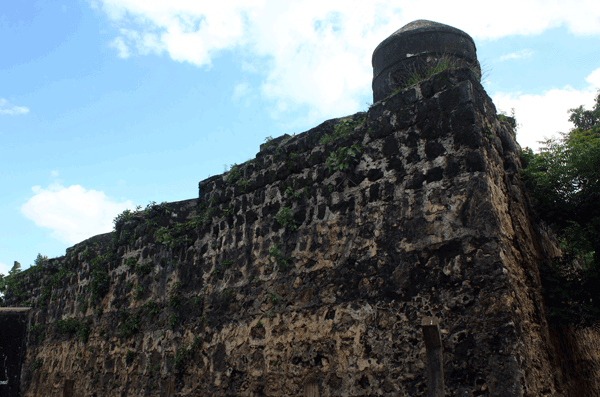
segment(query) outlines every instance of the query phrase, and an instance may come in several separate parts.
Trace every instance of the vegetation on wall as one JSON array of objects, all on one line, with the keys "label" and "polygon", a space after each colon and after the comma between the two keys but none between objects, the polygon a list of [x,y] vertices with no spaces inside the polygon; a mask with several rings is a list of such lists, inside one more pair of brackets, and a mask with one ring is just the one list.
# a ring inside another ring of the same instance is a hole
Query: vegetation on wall
[{"label": "vegetation on wall", "polygon": [[76,318],[68,318],[64,320],[57,320],[55,324],[60,332],[64,334],[77,334],[83,343],[87,343],[89,336],[92,322],[91,318],[87,318],[83,321],[81,321]]},{"label": "vegetation on wall", "polygon": [[544,140],[540,153],[535,153],[527,147],[522,154],[525,167],[522,171],[523,179],[532,199],[533,207],[541,219],[553,227],[559,236],[564,255],[550,266],[540,266],[545,299],[549,309],[548,317],[553,324],[566,325],[590,326],[600,320],[600,228],[600,153],[600,90],[596,98],[595,108],[589,112],[581,107],[570,110],[571,115],[569,119],[576,126],[568,133],[563,133],[560,138]]},{"label": "vegetation on wall", "polygon": [[[422,67],[417,67],[413,64],[408,70],[408,77],[404,83],[396,88],[390,95],[394,95],[406,88],[427,79],[432,76],[445,70],[450,69],[457,68],[461,66],[448,55],[450,54],[441,54],[431,64],[427,64]],[[481,82],[483,77],[480,71],[470,65],[468,66],[478,78],[479,82]]]}]

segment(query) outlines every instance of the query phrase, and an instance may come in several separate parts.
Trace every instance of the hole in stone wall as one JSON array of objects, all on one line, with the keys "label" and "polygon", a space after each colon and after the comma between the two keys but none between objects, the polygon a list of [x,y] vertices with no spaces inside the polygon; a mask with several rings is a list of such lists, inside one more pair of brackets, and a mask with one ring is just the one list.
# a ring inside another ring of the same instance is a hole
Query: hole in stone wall
[{"label": "hole in stone wall", "polygon": [[315,356],[314,363],[315,361],[315,366],[323,366],[323,359],[327,359],[325,358],[327,357],[319,353]]},{"label": "hole in stone wall", "polygon": [[364,374],[358,382],[359,385],[364,389],[370,387],[370,383],[369,378],[365,375]]}]

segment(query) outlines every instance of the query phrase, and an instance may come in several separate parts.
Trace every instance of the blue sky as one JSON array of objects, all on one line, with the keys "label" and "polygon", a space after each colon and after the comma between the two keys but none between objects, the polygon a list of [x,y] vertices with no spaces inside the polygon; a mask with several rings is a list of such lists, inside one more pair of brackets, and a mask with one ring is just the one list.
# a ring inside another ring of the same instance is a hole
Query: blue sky
[{"label": "blue sky", "polygon": [[2,1],[0,9],[0,271],[6,274],[16,260],[27,269],[39,253],[52,257],[64,255],[66,248],[94,235],[112,231],[112,219],[126,209],[158,202],[196,198],[198,181],[224,172],[225,166],[253,158],[266,137],[303,132],[325,120],[367,110],[372,101],[372,52],[383,39],[412,20],[427,19],[456,27],[473,36],[484,75],[484,87],[499,109],[509,114],[514,107],[518,124],[517,140],[524,147],[538,148],[537,141],[573,127],[568,121],[568,109],[582,105],[591,110],[600,84],[600,3],[596,1],[508,1],[488,7],[479,1],[372,1],[334,0],[286,1],[252,0],[219,2],[195,0],[109,0],[33,1]]}]

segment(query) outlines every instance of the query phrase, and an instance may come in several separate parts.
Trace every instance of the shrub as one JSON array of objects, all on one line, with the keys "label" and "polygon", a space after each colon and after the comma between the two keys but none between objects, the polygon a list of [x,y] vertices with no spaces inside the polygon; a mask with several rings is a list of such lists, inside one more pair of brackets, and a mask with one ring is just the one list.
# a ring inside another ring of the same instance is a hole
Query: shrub
[{"label": "shrub", "polygon": [[127,365],[128,364],[131,364],[133,361],[136,355],[136,353],[135,352],[128,349],[127,348],[126,356],[125,356]]},{"label": "shrub", "polygon": [[135,334],[135,333],[139,332],[140,328],[139,323],[139,318],[140,314],[139,312],[134,314],[128,312],[127,310],[122,310],[119,315],[120,326],[118,334],[119,337],[128,337]]},{"label": "shrub", "polygon": [[150,302],[146,302],[142,307],[150,311],[147,313],[151,316],[155,316],[154,315],[159,313],[159,309],[157,303],[153,301],[148,301]]},{"label": "shrub", "polygon": [[43,365],[43,359],[39,358],[38,359],[37,358],[31,368],[32,371],[34,371],[42,367]]},{"label": "shrub", "polygon": [[355,144],[350,147],[342,147],[331,153],[327,159],[328,168],[330,173],[333,171],[346,171],[350,170],[352,166],[358,162],[358,155],[361,151],[359,144]]},{"label": "shrub", "polygon": [[104,256],[99,256],[91,260],[90,265],[90,282],[91,298],[94,302],[101,299],[108,292],[109,288],[108,263],[108,259],[106,255],[102,255]]},{"label": "shrub", "polygon": [[85,321],[81,322],[75,318],[70,318],[63,320],[57,320],[56,324],[60,332],[64,334],[77,334],[83,343],[87,343],[89,337],[90,329],[92,321],[91,318],[87,318]]},{"label": "shrub", "polygon": [[280,224],[280,226],[287,230],[294,231],[298,228],[292,216],[293,213],[291,209],[287,207],[282,207],[279,211],[275,216],[276,221]]},{"label": "shrub", "polygon": [[268,260],[270,265],[273,266],[275,265],[272,260],[273,258],[280,270],[289,267],[289,262],[291,258],[284,255],[280,249],[281,244],[278,243],[270,248]]}]

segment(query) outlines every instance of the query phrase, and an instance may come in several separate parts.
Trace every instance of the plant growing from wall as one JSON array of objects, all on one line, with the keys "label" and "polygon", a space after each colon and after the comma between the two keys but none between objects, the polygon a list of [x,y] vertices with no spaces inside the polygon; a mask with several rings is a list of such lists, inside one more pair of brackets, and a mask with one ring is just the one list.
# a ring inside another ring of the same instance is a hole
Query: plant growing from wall
[{"label": "plant growing from wall", "polygon": [[[155,233],[155,237],[157,242],[171,249],[180,247],[187,243],[191,243],[191,239],[190,239],[185,236],[176,234],[182,232],[182,227],[177,227],[180,225],[176,225],[177,228],[173,230],[167,227],[162,227],[158,229]],[[184,223],[183,228],[186,228]]]},{"label": "plant growing from wall", "polygon": [[138,259],[134,257],[133,257],[126,259],[125,263],[130,269],[136,273],[136,275],[143,275],[148,274],[152,272],[153,266],[152,262],[140,263],[138,263]]},{"label": "plant growing from wall", "polygon": [[80,304],[81,302],[80,310],[82,313],[86,313],[89,305],[89,302],[87,298],[82,294],[77,293],[78,297],[77,300]]},{"label": "plant growing from wall", "polygon": [[169,324],[171,328],[174,328],[177,324],[179,320],[179,316],[176,314],[174,314],[170,316],[169,320]]},{"label": "plant growing from wall", "polygon": [[272,145],[273,137],[271,136],[267,136],[264,141],[265,143],[263,147],[263,149],[266,149]]},{"label": "plant growing from wall", "polygon": [[30,343],[37,340],[37,342],[42,343],[45,337],[45,328],[44,324],[36,324],[30,328],[29,339]]},{"label": "plant growing from wall", "polygon": [[289,196],[291,199],[298,200],[301,198],[301,193],[297,192],[295,192],[294,188],[291,186],[290,186],[285,189],[284,194],[285,195]]},{"label": "plant growing from wall", "polygon": [[197,349],[201,348],[202,344],[200,337],[196,336],[194,339],[193,343],[189,343],[184,346],[176,351],[175,357],[171,361],[171,363],[175,368],[179,373],[185,369],[185,363],[187,362],[187,358]]},{"label": "plant growing from wall", "polygon": [[242,194],[246,192],[246,188],[247,188],[252,185],[247,181],[243,180],[238,180],[236,183],[236,194]]},{"label": "plant growing from wall", "polygon": [[81,324],[77,332],[77,334],[83,343],[87,343],[91,330],[92,320],[91,318],[86,318],[85,321],[81,322]]},{"label": "plant growing from wall", "polygon": [[156,217],[169,215],[172,212],[168,208],[168,202],[163,202],[157,205],[155,201],[151,201],[144,210],[145,214],[145,218],[147,219],[147,224],[151,225],[150,224],[149,220]]},{"label": "plant growing from wall", "polygon": [[228,268],[233,264],[233,260],[226,260],[222,262],[221,265],[222,266],[226,268]]},{"label": "plant growing from wall", "polygon": [[126,362],[127,364],[131,364],[133,361],[136,355],[136,353],[135,352],[130,350],[131,349],[127,349],[126,355],[125,356]]},{"label": "plant growing from wall", "polygon": [[160,312],[159,311],[158,305],[155,301],[151,300],[143,304],[143,308],[148,310],[148,315],[152,317]]},{"label": "plant growing from wall", "polygon": [[35,360],[31,368],[32,371],[34,371],[42,367],[43,365],[43,359],[39,358]]},{"label": "plant growing from wall", "polygon": [[181,283],[175,283],[171,290],[168,294],[169,296],[169,306],[175,309],[179,309],[181,304],[181,298],[178,293],[178,290],[180,286],[181,288]]},{"label": "plant growing from wall", "polygon": [[226,300],[230,298],[233,294],[233,291],[229,289],[225,289],[222,294],[222,300]]},{"label": "plant growing from wall", "polygon": [[[268,260],[270,265],[273,266],[277,265],[281,271],[282,270],[288,267],[291,257],[286,257],[280,248],[282,244],[278,243],[271,247],[270,247]],[[275,262],[274,264],[273,259]]]},{"label": "plant growing from wall", "polygon": [[140,313],[131,313],[126,310],[124,310],[119,313],[119,320],[120,324],[118,334],[119,337],[128,337],[133,335],[139,332],[140,328],[139,321]]},{"label": "plant growing from wall", "polygon": [[123,212],[113,219],[114,229],[117,233],[118,234],[121,230],[123,225],[127,222],[133,218],[134,212],[128,209],[127,209],[123,211]]},{"label": "plant growing from wall", "polygon": [[359,119],[355,121],[351,119],[349,120],[339,120],[335,126],[333,133],[324,135],[319,139],[319,143],[323,145],[330,143],[337,140],[348,136],[354,133],[354,129],[366,121],[366,115]]},{"label": "plant growing from wall", "polygon": [[234,163],[231,167],[227,176],[225,180],[225,182],[229,185],[233,185],[241,176],[240,170],[238,165]]},{"label": "plant growing from wall", "polygon": [[294,231],[298,228],[292,216],[293,214],[292,210],[288,207],[282,207],[279,211],[275,216],[276,221],[285,229],[290,231]]},{"label": "plant growing from wall", "polygon": [[143,295],[143,287],[142,287],[139,285],[138,285],[134,287],[134,299],[139,300]]},{"label": "plant growing from wall", "polygon": [[[420,71],[414,66],[409,70],[410,74],[408,79],[405,83],[394,90],[390,96],[395,95],[403,89],[427,79],[432,76],[445,70],[459,67],[459,65],[450,58],[448,54],[443,54],[437,58],[436,61],[432,65],[428,65]],[[480,71],[469,65],[468,67],[473,71],[478,78],[480,82],[482,77]]]},{"label": "plant growing from wall", "polygon": [[276,294],[271,292],[271,293],[268,294],[269,298],[272,303],[277,303],[279,299],[278,298]]},{"label": "plant growing from wall", "polygon": [[80,321],[75,318],[68,318],[64,320],[57,320],[55,323],[61,333],[66,334],[77,334],[83,343],[87,342],[89,336],[91,324],[92,322],[91,318],[86,318],[84,321]]},{"label": "plant growing from wall", "polygon": [[90,281],[91,299],[94,303],[103,298],[109,289],[108,263],[108,259],[106,255],[102,255],[95,258],[90,261]]},{"label": "plant growing from wall", "polygon": [[440,59],[436,60],[435,64],[426,68],[421,72],[413,70],[411,75],[408,80],[403,87],[398,90],[398,91],[412,85],[424,80],[430,77],[447,69],[454,68],[458,67],[456,63],[451,61],[446,56],[442,56]]},{"label": "plant growing from wall", "polygon": [[358,144],[355,144],[350,147],[343,147],[339,148],[335,151],[331,152],[327,160],[328,168],[330,173],[333,171],[340,171],[345,172],[349,170],[358,162],[361,149]]}]

